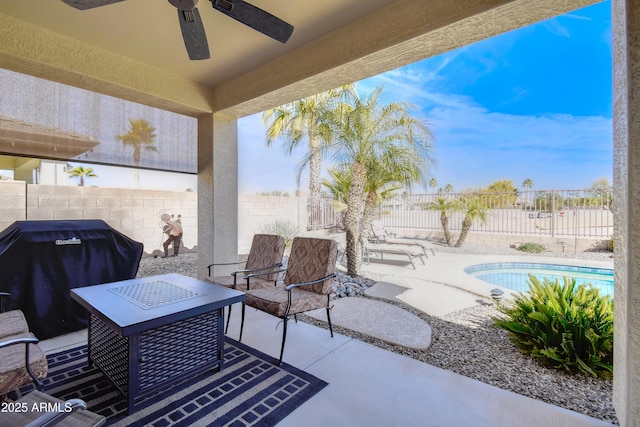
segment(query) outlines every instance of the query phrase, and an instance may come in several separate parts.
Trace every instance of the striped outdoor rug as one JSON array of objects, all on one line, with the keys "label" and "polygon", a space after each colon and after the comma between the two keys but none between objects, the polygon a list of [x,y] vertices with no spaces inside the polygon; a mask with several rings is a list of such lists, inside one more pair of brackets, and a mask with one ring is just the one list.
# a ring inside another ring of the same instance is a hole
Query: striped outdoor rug
[{"label": "striped outdoor rug", "polygon": [[[89,410],[108,417],[107,425],[124,426],[273,426],[325,387],[327,383],[305,372],[284,363],[279,367],[274,365],[276,359],[231,339],[225,338],[225,365],[221,372],[204,374],[188,379],[183,383],[144,402],[135,414],[126,416],[126,400],[96,367],[87,367],[87,347],[83,346],[48,356],[49,373],[45,383],[45,392],[60,399],[81,398],[87,402]],[[29,392],[27,387],[22,392]]]}]

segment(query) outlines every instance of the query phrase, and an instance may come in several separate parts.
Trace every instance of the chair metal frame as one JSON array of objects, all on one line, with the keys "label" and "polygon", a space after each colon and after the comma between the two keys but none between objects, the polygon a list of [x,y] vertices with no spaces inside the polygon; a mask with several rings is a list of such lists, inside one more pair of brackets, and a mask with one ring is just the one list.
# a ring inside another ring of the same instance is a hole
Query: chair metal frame
[{"label": "chair metal frame", "polygon": [[[327,280],[333,279],[336,275],[335,271],[321,278],[299,283],[291,283],[285,286],[281,286],[275,287],[283,292],[287,292],[287,304],[282,316],[270,312],[256,307],[257,309],[282,319],[283,323],[282,334],[282,343],[280,347],[280,357],[278,360],[278,366],[282,364],[282,359],[287,338],[287,324],[289,317],[293,315],[295,320],[298,320],[296,315],[305,311],[314,310],[323,307],[321,306],[311,307],[302,311],[297,311],[291,314],[291,309],[293,302],[293,291],[297,288],[323,282]],[[329,325],[329,331],[333,338],[333,326],[331,322],[331,298],[329,292],[326,296],[326,303],[324,306],[327,312],[327,321]],[[265,272],[246,275],[247,285],[247,294],[251,294],[251,279],[263,275],[274,273],[275,271]],[[242,336],[244,329],[245,310],[247,305],[245,300],[242,304],[242,319],[240,325],[240,334],[239,341],[242,341]],[[290,264],[285,269],[277,270],[278,274],[285,273],[285,284]],[[337,246],[336,244],[334,256],[337,258]],[[334,255],[329,255],[329,261]],[[291,249],[295,250],[295,243]],[[319,296],[323,293],[316,292]]]},{"label": "chair metal frame", "polygon": [[[270,269],[281,267],[283,264],[280,262],[268,266],[259,268],[251,269],[243,269],[237,270],[229,274],[233,277],[233,289],[237,289],[237,275],[240,274],[255,273]],[[211,277],[211,267],[217,266],[246,264],[247,260],[232,262],[224,263],[212,263],[207,266],[208,272],[208,276]],[[225,334],[229,333],[228,332],[230,321],[232,305],[228,306],[226,325],[225,328]],[[276,287],[278,277],[277,275],[273,281]],[[274,273],[274,271],[264,273],[267,275]]]},{"label": "chair metal frame", "polygon": [[[35,375],[31,369],[30,364],[30,344],[38,345],[39,339],[32,337],[25,337],[9,339],[3,338],[5,339],[0,339],[0,349],[14,345],[25,344],[25,367],[28,374],[32,379],[36,386],[36,390],[43,391],[44,389],[44,382]],[[6,306],[5,299],[9,297],[12,294],[5,292],[0,292],[0,313],[5,312]]]},{"label": "chair metal frame", "polygon": [[[292,303],[292,290],[298,287],[319,283],[333,278],[337,276],[335,272],[331,274],[316,280],[301,283],[291,284],[281,288],[287,292],[287,306],[284,315],[281,317],[283,321],[283,335],[278,365],[281,366],[286,341],[287,325],[288,320]],[[330,295],[327,295],[326,313],[331,337],[334,337],[330,313]],[[241,343],[243,333],[243,329],[245,317],[245,309],[246,305],[243,301],[242,305],[241,320],[239,339]],[[259,276],[261,274],[254,274],[246,277],[248,289],[249,289],[249,282],[251,277]],[[297,317],[295,317],[298,313],[292,313],[297,323]],[[278,272],[285,272],[288,270],[284,269]],[[270,273],[261,273],[265,275]],[[320,307],[315,307],[312,309],[316,309]]]}]

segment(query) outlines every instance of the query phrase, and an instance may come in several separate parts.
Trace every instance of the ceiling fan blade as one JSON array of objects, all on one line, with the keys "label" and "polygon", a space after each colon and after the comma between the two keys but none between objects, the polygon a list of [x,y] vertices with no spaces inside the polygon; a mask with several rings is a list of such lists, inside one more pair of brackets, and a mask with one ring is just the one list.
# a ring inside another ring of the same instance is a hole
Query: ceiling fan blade
[{"label": "ceiling fan blade", "polygon": [[177,10],[182,34],[187,52],[191,60],[201,60],[210,58],[210,54],[206,34],[199,12],[197,8],[194,8],[189,10]]},{"label": "ceiling fan blade", "polygon": [[85,10],[100,7],[126,0],[61,0],[66,4],[75,8],[79,10]]},{"label": "ceiling fan blade", "polygon": [[213,6],[213,8],[260,32],[282,43],[286,42],[292,34],[294,27],[290,24],[259,8],[241,0],[210,0]]}]

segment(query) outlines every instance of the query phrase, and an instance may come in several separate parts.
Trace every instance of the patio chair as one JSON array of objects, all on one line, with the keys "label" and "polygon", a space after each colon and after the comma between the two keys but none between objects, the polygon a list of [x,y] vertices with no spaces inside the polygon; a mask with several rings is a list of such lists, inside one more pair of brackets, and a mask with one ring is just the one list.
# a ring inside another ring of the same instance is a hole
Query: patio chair
[{"label": "patio chair", "polygon": [[369,238],[370,243],[378,244],[401,245],[419,247],[422,251],[426,258],[428,258],[427,250],[428,248],[435,257],[434,247],[432,243],[425,241],[421,241],[401,239],[396,238],[395,235],[388,233],[380,221],[373,221],[371,225],[371,235]]},{"label": "patio chair", "polygon": [[[204,278],[213,283],[223,286],[244,291],[248,290],[247,283],[243,278],[252,273],[263,272],[268,273],[251,281],[251,287],[255,289],[275,286],[279,275],[282,264],[282,259],[285,247],[285,240],[281,235],[261,234],[256,234],[253,238],[252,243],[248,257],[246,261],[225,263],[215,263],[208,266],[208,276]],[[244,269],[237,270],[228,275],[220,276],[211,276],[212,266],[227,265],[240,265],[244,263]],[[231,309],[229,305],[225,334],[228,332]],[[238,283],[238,275],[241,275],[241,281]]]},{"label": "patio chair", "polygon": [[[48,370],[46,357],[38,345],[39,340],[30,332],[24,314],[18,309],[0,313],[0,397],[8,394],[29,383],[34,382],[38,390],[43,390],[43,383],[41,379],[46,377]],[[8,298],[9,294],[0,292],[0,299]]]},{"label": "patio chair", "polygon": [[331,336],[333,337],[333,333],[330,315],[330,296],[332,279],[335,275],[335,270],[337,255],[337,243],[333,240],[327,239],[296,237],[293,241],[290,255],[285,273],[284,284],[273,287],[257,289],[253,289],[253,281],[259,279],[260,273],[251,274],[246,277],[247,285],[246,298],[242,307],[242,317],[239,341],[242,337],[246,305],[283,319],[283,332],[280,355],[278,365],[282,363],[283,354],[286,340],[287,322],[290,316],[295,316],[300,313],[320,308],[326,308],[328,322]]},{"label": "patio chair", "polygon": [[[87,406],[83,400],[79,399],[72,399],[65,401],[60,400],[39,391],[33,391],[13,403],[18,408],[29,408],[24,411],[10,411],[2,414],[2,425],[15,426],[40,427],[46,427],[58,425],[63,425],[69,427],[95,427],[100,426],[106,423],[106,418],[86,410]],[[34,404],[36,408],[45,407],[51,410],[47,412],[43,411],[33,411]]]}]

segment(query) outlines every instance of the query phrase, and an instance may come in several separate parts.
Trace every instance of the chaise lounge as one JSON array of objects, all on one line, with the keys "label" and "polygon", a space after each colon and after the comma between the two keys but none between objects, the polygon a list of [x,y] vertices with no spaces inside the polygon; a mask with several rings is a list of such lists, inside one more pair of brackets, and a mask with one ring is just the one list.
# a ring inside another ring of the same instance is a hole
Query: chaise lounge
[{"label": "chaise lounge", "polygon": [[370,254],[379,254],[381,259],[384,260],[384,255],[403,255],[407,256],[414,270],[416,269],[413,259],[418,258],[422,261],[423,266],[426,263],[422,257],[424,253],[424,249],[417,247],[396,245],[394,244],[380,244],[368,243],[364,252],[368,264],[370,261]]},{"label": "chaise lounge", "polygon": [[[401,246],[412,247],[413,249],[419,248],[426,258],[428,258],[427,249],[435,256],[434,245],[426,240],[420,241],[404,239],[399,239],[390,233],[388,233],[380,221],[373,221],[371,225],[371,234],[369,238],[369,242],[375,244],[384,244],[396,246]],[[414,253],[415,249],[409,252]]]}]

